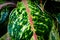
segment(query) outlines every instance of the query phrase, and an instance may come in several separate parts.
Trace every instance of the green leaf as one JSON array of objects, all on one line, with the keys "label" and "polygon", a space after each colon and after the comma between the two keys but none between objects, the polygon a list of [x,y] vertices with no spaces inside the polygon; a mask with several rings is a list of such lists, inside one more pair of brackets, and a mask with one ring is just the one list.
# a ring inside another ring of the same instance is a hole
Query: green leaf
[{"label": "green leaf", "polygon": [[[28,2],[28,6],[30,9],[30,15],[32,16],[33,26],[33,28],[36,30],[31,30],[31,26],[28,15],[29,13],[26,12],[26,9],[23,3],[22,2],[18,2],[17,4],[17,8],[13,9],[11,13],[10,12],[9,21],[8,28],[8,32],[11,38],[11,40],[33,40],[35,38],[32,38],[34,33],[35,32],[37,36],[37,39],[40,40],[46,40],[47,39],[48,40],[49,34],[53,26],[53,20],[51,16],[50,18],[50,14],[49,16],[44,10],[44,14],[39,8],[40,7],[36,7],[38,6],[34,4],[36,3],[30,1],[30,0]],[[37,3],[38,5],[38,2]]]}]

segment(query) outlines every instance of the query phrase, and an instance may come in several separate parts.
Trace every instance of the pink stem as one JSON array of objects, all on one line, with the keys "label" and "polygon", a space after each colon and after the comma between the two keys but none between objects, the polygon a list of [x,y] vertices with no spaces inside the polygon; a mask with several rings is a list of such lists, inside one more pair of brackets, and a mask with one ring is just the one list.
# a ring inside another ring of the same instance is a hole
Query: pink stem
[{"label": "pink stem", "polygon": [[35,32],[33,35],[34,40],[37,40],[37,36]]},{"label": "pink stem", "polygon": [[28,7],[27,1],[26,0],[22,0],[22,1],[24,4],[26,8],[26,10],[29,14],[30,12],[30,11]]},{"label": "pink stem", "polygon": [[0,4],[0,9],[5,6],[10,5],[16,6],[15,3],[9,2],[7,2],[3,4]]},{"label": "pink stem", "polygon": [[42,0],[40,0],[41,5],[42,4]]},{"label": "pink stem", "polygon": [[41,5],[42,4],[42,0],[40,0]]},{"label": "pink stem", "polygon": [[33,34],[34,40],[37,40],[37,36],[34,30],[33,21],[32,22],[32,17],[30,13],[30,8],[29,10],[28,5],[26,0],[22,0],[22,1],[24,4],[26,8],[27,13],[29,18],[29,23],[30,21],[31,28],[33,32]]}]

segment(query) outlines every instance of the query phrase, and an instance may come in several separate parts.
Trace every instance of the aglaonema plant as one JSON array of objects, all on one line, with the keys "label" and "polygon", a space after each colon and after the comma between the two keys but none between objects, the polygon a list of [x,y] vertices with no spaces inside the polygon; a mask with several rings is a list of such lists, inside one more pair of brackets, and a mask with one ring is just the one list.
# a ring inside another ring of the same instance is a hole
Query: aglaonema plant
[{"label": "aglaonema plant", "polygon": [[[21,2],[17,2],[17,7],[11,11],[9,18],[8,28],[8,32],[10,36],[10,40],[59,40],[58,37],[59,39],[57,30],[55,30],[55,26],[53,18],[49,15],[48,14],[44,9],[44,7],[43,9],[41,5],[44,5],[40,3],[42,2],[39,2],[42,0],[22,0]],[[40,6],[39,7],[39,5],[40,5]]]}]

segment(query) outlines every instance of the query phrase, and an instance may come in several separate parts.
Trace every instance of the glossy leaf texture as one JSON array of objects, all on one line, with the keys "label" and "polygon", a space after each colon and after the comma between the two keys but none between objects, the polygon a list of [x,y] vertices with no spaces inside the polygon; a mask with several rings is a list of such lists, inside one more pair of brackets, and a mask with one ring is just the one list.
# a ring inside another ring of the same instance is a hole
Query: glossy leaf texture
[{"label": "glossy leaf texture", "polygon": [[[26,1],[28,2],[28,8],[29,6],[31,17],[32,15],[33,26],[35,30],[35,31],[32,31],[29,19],[28,14],[30,14],[26,12],[26,9],[23,3],[24,2],[18,2],[17,4],[17,8],[13,9],[11,13],[10,13],[8,27],[8,32],[11,38],[11,40],[34,40],[33,35],[34,32],[36,33],[37,37],[38,40],[48,40],[49,38],[49,34],[53,26],[53,21],[52,17],[49,16],[51,15],[46,14],[48,13],[44,11],[43,13],[38,6],[39,5],[39,1],[36,1],[34,2],[30,0]],[[36,2],[36,3],[35,4],[35,2]],[[36,6],[36,4],[37,4],[37,5]]]}]

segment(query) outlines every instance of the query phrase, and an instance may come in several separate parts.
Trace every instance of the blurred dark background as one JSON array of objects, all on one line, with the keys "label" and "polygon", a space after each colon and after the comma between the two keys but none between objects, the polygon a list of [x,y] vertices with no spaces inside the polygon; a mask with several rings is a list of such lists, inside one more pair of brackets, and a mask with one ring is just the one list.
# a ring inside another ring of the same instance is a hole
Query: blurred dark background
[{"label": "blurred dark background", "polygon": [[[60,1],[59,0],[47,0],[46,4],[45,4],[45,10],[51,14],[53,17],[57,18],[58,21],[58,31],[60,36],[60,23],[59,22],[60,22],[60,15],[59,14],[60,14]],[[59,15],[59,16],[58,15]],[[58,16],[58,17],[57,16]],[[59,18],[59,19],[58,18]]]}]

